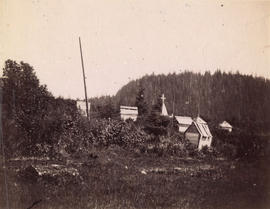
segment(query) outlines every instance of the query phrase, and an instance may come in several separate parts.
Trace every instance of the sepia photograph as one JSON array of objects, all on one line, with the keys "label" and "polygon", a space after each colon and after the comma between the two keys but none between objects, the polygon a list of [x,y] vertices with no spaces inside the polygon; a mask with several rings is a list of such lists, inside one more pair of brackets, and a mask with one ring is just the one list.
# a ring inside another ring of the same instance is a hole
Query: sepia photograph
[{"label": "sepia photograph", "polygon": [[0,209],[270,209],[270,0],[76,0],[0,0]]}]

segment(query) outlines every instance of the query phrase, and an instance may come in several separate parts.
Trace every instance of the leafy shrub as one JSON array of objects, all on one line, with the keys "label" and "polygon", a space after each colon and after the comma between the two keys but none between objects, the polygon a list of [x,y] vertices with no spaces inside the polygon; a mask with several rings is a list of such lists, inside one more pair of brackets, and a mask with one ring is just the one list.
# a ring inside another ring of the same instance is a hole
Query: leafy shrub
[{"label": "leafy shrub", "polygon": [[53,150],[53,146],[61,135],[68,123],[73,121],[73,118],[76,117],[77,112],[76,103],[72,100],[58,98],[54,98],[45,85],[41,85],[34,71],[33,67],[28,64],[23,62],[17,63],[11,60],[6,60],[3,75],[7,77],[4,81],[3,90],[3,124],[5,143],[5,148],[7,151],[8,157],[23,156],[39,156],[48,155]]},{"label": "leafy shrub", "polygon": [[73,125],[66,130],[59,138],[57,146],[57,152],[65,152],[69,155],[77,155],[76,153],[83,155],[83,153],[87,153],[94,147],[103,149],[111,147],[112,145],[116,145],[130,151],[134,151],[135,154],[142,153],[154,154],[158,156],[168,155],[172,155],[181,157],[185,157],[189,155],[192,145],[182,137],[179,133],[169,136],[157,136],[153,134],[149,134],[144,131],[145,130],[132,121],[127,122],[116,120],[96,119],[91,121],[90,125],[81,118],[76,119],[78,120],[73,121]]},{"label": "leafy shrub", "polygon": [[261,136],[256,134],[250,130],[234,130],[234,131],[230,133],[226,131],[222,130],[215,129],[213,132],[214,138],[213,144],[214,148],[224,155],[226,157],[231,158],[254,159],[258,157],[264,153],[267,146],[267,140]]},{"label": "leafy shrub", "polygon": [[168,155],[175,156],[184,157],[188,155],[188,152],[186,148],[188,142],[182,138],[180,134],[179,135],[178,133],[171,136],[159,136],[154,138],[155,140],[148,141],[149,143],[145,145],[145,149],[147,153],[152,154],[156,154],[157,156],[161,156]]}]

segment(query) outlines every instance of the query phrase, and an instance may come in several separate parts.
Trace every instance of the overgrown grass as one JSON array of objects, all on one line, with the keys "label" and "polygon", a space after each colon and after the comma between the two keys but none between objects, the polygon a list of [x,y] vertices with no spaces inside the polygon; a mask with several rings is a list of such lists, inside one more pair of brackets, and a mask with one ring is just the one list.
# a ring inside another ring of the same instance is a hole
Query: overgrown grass
[{"label": "overgrown grass", "polygon": [[[270,205],[269,198],[269,171],[267,164],[263,160],[251,163],[238,162],[232,161],[214,161],[208,162],[192,159],[186,159],[167,156],[159,157],[147,154],[136,155],[118,146],[114,146],[104,150],[96,150],[91,157],[86,160],[78,160],[62,165],[70,168],[74,168],[78,170],[79,175],[73,175],[67,172],[63,172],[55,176],[51,174],[36,176],[27,175],[23,172],[17,172],[16,167],[22,170],[30,164],[34,166],[41,165],[51,165],[59,162],[38,161],[13,162],[11,160],[8,164],[8,184],[10,203],[10,208],[26,208],[32,205],[34,201],[43,200],[33,208],[139,208],[197,208],[201,209],[210,208],[222,208],[227,209],[240,208],[266,208]],[[3,179],[3,173],[1,169],[1,184],[0,191],[1,197],[0,207],[4,209],[5,199],[5,189]]]}]

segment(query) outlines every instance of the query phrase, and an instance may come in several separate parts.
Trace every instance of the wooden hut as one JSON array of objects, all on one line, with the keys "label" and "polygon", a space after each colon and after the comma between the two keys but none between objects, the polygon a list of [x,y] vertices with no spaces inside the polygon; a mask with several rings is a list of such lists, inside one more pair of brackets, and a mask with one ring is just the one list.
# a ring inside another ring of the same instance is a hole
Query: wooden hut
[{"label": "wooden hut", "polygon": [[191,117],[185,116],[175,116],[175,118],[178,123],[179,131],[180,133],[184,133],[192,123],[193,121]]},{"label": "wooden hut", "polygon": [[198,117],[192,121],[192,123],[187,129],[184,134],[185,138],[186,139],[190,141],[190,142],[198,147],[198,150],[200,150],[205,146],[210,147],[211,145],[213,136],[212,135],[207,124],[202,118]]},{"label": "wooden hut", "polygon": [[219,124],[219,128],[224,130],[228,130],[226,131],[231,132],[233,127],[226,121],[223,121],[223,122]]},{"label": "wooden hut", "polygon": [[[87,116],[86,107],[86,102],[83,100],[77,100],[76,103],[76,105],[79,111],[83,116]],[[90,102],[88,102],[88,114],[90,111],[90,106],[91,106]]]},{"label": "wooden hut", "polygon": [[127,106],[120,106],[120,115],[122,120],[125,120],[130,119],[134,121],[138,120],[137,119],[138,113],[138,109],[137,107]]}]

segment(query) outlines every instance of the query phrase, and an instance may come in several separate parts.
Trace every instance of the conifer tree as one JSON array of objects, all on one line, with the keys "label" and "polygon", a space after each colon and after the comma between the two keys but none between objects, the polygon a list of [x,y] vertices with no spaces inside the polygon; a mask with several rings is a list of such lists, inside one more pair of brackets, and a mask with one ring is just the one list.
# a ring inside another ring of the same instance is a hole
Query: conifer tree
[{"label": "conifer tree", "polygon": [[148,106],[145,100],[144,90],[145,92],[145,90],[141,84],[141,82],[139,88],[136,98],[136,102],[135,104],[138,108],[138,115],[140,120],[144,120],[148,112]]}]

